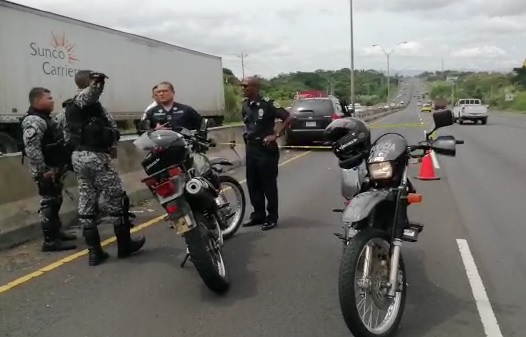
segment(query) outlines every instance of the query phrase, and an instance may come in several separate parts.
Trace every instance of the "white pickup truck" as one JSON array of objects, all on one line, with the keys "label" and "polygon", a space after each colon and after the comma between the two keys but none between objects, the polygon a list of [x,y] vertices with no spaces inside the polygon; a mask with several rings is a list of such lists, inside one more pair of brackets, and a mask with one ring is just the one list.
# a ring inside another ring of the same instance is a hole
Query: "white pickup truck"
[{"label": "white pickup truck", "polygon": [[476,124],[478,120],[483,124],[487,124],[488,114],[488,105],[483,105],[480,99],[471,99],[460,99],[455,105],[452,112],[454,120],[460,124],[463,124],[464,121],[469,120]]}]

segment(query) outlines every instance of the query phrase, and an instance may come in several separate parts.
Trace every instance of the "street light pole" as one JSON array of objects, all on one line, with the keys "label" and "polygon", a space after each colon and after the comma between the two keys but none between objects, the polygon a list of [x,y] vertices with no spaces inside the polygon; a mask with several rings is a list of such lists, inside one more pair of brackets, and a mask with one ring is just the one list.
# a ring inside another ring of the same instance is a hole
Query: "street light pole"
[{"label": "street light pole", "polygon": [[404,42],[400,42],[396,45],[388,52],[381,46],[376,44],[372,47],[377,47],[381,49],[384,53],[386,55],[387,63],[387,103],[389,108],[387,109],[391,110],[390,97],[390,58],[392,54],[398,46],[408,43],[405,40]]},{"label": "street light pole", "polygon": [[351,104],[351,108],[354,114],[355,108],[355,80],[354,57],[354,38],[353,15],[353,0],[349,0],[350,2],[350,58],[351,58],[350,62],[351,72],[350,76]]}]

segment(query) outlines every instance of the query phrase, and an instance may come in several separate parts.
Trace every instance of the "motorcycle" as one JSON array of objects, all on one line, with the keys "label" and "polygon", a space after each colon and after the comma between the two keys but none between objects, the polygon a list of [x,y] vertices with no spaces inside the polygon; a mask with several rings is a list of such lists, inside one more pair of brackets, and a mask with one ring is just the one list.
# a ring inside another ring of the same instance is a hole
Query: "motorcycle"
[{"label": "motorcycle", "polygon": [[[205,118],[200,129],[196,132],[181,128],[176,131],[168,130],[146,131],[133,144],[140,149],[148,152],[142,162],[147,177],[142,180],[166,211],[167,217],[178,235],[184,237],[187,247],[187,253],[181,265],[183,268],[188,259],[193,263],[198,273],[208,288],[217,293],[226,292],[230,285],[229,273],[224,260],[222,249],[225,240],[233,237],[242,224],[246,207],[246,201],[242,185],[234,178],[225,174],[223,167],[227,166],[231,167],[235,164],[224,158],[210,158],[205,154],[210,147],[215,147],[215,142],[207,136],[208,122]],[[223,194],[228,190],[233,190],[237,200],[237,209],[235,212]]]},{"label": "motorcycle", "polygon": [[[453,124],[452,111],[444,110],[433,113],[435,126],[432,131],[426,133],[426,139],[415,145],[409,145],[406,139],[398,133],[385,133],[372,144],[367,154],[363,155],[367,165],[367,176],[360,187],[360,191],[350,201],[345,209],[338,209],[333,211],[341,212],[344,231],[343,235],[336,235],[344,242],[344,251],[340,266],[338,283],[340,307],[347,326],[353,335],[358,337],[391,336],[396,332],[403,314],[406,298],[406,271],[401,252],[402,241],[417,242],[419,233],[423,231],[423,225],[409,222],[407,215],[408,205],[421,202],[421,195],[417,194],[408,177],[408,164],[418,161],[431,151],[442,155],[454,157],[456,153],[456,145],[465,143],[452,136],[439,136],[433,141],[430,136],[436,130]],[[353,160],[343,160],[338,163],[341,169],[348,170]],[[380,317],[381,311],[386,311],[384,318]],[[356,180],[350,180],[354,185]]]}]

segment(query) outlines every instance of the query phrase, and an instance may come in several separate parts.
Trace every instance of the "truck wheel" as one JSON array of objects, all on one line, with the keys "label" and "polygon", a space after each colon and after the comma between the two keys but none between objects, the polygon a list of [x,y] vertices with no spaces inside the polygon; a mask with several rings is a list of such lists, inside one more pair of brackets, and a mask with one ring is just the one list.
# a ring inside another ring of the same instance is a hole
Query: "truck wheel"
[{"label": "truck wheel", "polygon": [[487,123],[487,118],[483,118],[485,119],[481,119],[481,121],[482,125],[486,125]]},{"label": "truck wheel", "polygon": [[465,123],[464,122],[462,119],[457,120],[459,121],[459,125],[460,123],[461,125]]},{"label": "truck wheel", "polygon": [[6,154],[19,152],[17,144],[15,140],[10,136],[4,133],[0,133],[0,153],[4,153]]}]

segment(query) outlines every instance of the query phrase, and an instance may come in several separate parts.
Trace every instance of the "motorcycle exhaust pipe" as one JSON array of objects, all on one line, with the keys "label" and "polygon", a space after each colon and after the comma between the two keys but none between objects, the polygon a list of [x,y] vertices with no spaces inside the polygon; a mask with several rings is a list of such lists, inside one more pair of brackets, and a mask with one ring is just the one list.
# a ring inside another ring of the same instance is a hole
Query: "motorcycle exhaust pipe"
[{"label": "motorcycle exhaust pipe", "polygon": [[197,178],[192,178],[186,183],[185,189],[188,194],[189,199],[194,201],[204,209],[209,210],[214,210],[218,207],[211,189],[211,187],[207,181],[203,179]]},{"label": "motorcycle exhaust pipe", "polygon": [[197,178],[191,178],[187,183],[185,188],[187,192],[191,195],[197,195],[202,194],[204,190],[208,190],[210,187],[208,183],[205,180]]}]

